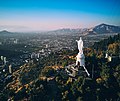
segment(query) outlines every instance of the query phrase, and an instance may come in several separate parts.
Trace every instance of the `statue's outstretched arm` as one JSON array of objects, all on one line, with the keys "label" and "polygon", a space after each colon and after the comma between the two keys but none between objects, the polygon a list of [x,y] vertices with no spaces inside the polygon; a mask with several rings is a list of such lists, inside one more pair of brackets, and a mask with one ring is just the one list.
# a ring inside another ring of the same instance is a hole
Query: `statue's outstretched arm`
[{"label": "statue's outstretched arm", "polygon": [[78,40],[75,41],[78,42]]}]

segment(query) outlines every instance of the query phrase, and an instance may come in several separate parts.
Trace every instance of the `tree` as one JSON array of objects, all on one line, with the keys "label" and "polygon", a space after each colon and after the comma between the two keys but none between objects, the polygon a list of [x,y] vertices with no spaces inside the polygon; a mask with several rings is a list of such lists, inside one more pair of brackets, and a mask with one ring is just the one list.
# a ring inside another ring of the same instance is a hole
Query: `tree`
[{"label": "tree", "polygon": [[114,55],[119,55],[120,51],[120,47],[119,43],[112,43],[114,44],[109,44],[108,48],[108,52]]}]

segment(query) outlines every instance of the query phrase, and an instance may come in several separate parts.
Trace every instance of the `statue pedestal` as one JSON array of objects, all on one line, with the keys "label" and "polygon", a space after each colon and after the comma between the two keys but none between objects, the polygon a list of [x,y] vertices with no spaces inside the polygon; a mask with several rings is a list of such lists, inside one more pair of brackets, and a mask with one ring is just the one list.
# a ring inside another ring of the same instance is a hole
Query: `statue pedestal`
[{"label": "statue pedestal", "polygon": [[81,64],[78,66],[83,66],[84,65],[85,67],[85,58],[84,54],[78,53],[79,54],[75,57],[77,57],[76,64],[76,65]]},{"label": "statue pedestal", "polygon": [[79,76],[86,76],[84,77],[88,76],[89,78],[90,75],[87,70],[84,66],[76,66],[76,64],[71,64],[73,65],[69,65],[65,67],[65,70],[68,76],[69,74],[70,77],[77,78]]},{"label": "statue pedestal", "polygon": [[77,59],[76,62],[77,67],[79,63],[79,66],[82,66],[89,77],[90,75],[85,67],[85,58],[84,54],[79,52],[77,56],[76,55]]}]

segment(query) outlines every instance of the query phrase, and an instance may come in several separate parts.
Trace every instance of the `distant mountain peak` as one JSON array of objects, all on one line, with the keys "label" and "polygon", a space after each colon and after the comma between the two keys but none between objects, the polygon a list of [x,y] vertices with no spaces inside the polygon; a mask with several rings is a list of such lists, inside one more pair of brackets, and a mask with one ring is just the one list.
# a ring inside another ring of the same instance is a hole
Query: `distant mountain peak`
[{"label": "distant mountain peak", "polygon": [[101,25],[107,25],[109,24],[102,23],[100,25],[99,23],[99,27]]},{"label": "distant mountain peak", "polygon": [[104,23],[102,23],[92,28],[88,29],[89,30],[85,33],[90,34],[103,34],[116,33],[120,33],[120,26],[109,25]]},{"label": "distant mountain peak", "polygon": [[1,32],[0,30],[0,34],[10,34],[12,33],[6,30],[2,30]]},{"label": "distant mountain peak", "polygon": [[0,32],[9,32],[7,30],[3,30]]}]

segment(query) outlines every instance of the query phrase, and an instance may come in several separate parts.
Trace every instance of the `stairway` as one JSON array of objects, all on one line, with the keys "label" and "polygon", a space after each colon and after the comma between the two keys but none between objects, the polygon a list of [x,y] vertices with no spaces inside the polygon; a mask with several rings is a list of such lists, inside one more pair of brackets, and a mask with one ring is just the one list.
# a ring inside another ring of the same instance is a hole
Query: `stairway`
[{"label": "stairway", "polygon": [[68,75],[72,77],[82,76],[86,76],[84,77],[89,76],[89,72],[87,75],[87,73],[84,68],[85,67],[79,66],[77,66],[74,64],[70,65],[69,65],[65,67],[65,70]]}]

